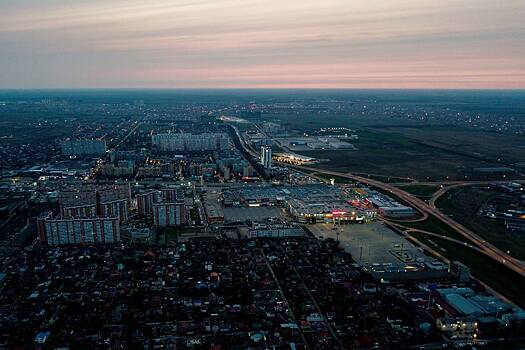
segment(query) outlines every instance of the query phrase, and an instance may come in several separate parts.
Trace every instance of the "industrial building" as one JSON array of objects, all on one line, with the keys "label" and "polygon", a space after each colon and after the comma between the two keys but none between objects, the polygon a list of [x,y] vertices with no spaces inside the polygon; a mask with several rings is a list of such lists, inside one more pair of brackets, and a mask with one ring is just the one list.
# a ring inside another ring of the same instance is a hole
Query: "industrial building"
[{"label": "industrial building", "polygon": [[379,192],[374,190],[366,189],[364,191],[367,201],[373,205],[373,207],[377,209],[379,214],[386,217],[397,218],[404,218],[416,216],[417,212],[413,208],[403,205],[391,198]]},{"label": "industrial building", "polygon": [[271,237],[291,237],[302,236],[305,234],[303,230],[300,226],[296,225],[291,225],[282,223],[276,224],[266,224],[258,223],[248,230],[248,238]]},{"label": "industrial building", "polygon": [[286,206],[289,212],[294,218],[296,221],[304,223],[329,222],[345,223],[350,222],[362,222],[373,219],[373,216],[366,212],[362,211],[343,201],[313,201],[309,199],[302,199],[295,198],[286,200]]},{"label": "industrial building", "polygon": [[313,164],[319,161],[315,158],[305,156],[293,153],[276,153],[274,157],[276,161],[284,163],[292,164],[297,165],[302,165]]},{"label": "industrial building", "polygon": [[224,211],[220,202],[220,192],[213,190],[209,191],[203,195],[203,201],[204,209],[207,219],[208,223],[213,224],[220,224],[224,223]]},{"label": "industrial building", "polygon": [[514,231],[525,231],[525,210],[518,210],[508,209],[503,213],[504,223],[507,230]]}]

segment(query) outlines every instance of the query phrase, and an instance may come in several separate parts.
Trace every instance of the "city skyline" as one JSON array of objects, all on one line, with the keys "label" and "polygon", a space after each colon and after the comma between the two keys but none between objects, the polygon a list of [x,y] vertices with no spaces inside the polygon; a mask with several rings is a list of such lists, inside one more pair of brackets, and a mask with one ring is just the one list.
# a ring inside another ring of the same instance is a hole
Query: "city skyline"
[{"label": "city skyline", "polygon": [[285,2],[231,1],[159,1],[152,5],[134,1],[115,1],[109,6],[101,1],[67,3],[60,0],[41,2],[28,0],[1,5],[0,24],[0,43],[3,53],[0,57],[0,88],[317,88],[525,88],[525,24],[521,15],[525,9],[525,4],[517,0],[497,4],[492,1],[457,1],[444,3],[433,1],[289,1]]}]

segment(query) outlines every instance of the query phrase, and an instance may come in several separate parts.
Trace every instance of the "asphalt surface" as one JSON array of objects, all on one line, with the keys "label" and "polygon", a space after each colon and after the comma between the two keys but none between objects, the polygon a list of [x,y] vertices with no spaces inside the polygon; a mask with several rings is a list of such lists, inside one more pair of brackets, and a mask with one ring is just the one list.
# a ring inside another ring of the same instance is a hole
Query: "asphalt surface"
[{"label": "asphalt surface", "polygon": [[297,168],[348,178],[358,182],[379,188],[394,195],[420,212],[435,217],[453,229],[466,238],[479,248],[481,252],[498,262],[503,264],[521,276],[525,278],[525,266],[523,262],[502,251],[473,232],[441,212],[439,209],[431,206],[424,201],[405,191],[388,184],[372,179],[366,178],[348,173],[344,173],[305,166],[296,166]]}]

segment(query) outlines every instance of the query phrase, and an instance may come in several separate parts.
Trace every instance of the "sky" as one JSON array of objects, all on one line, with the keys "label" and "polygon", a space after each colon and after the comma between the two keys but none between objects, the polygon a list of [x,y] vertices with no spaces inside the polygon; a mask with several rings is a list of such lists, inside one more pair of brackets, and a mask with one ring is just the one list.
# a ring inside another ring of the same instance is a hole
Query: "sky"
[{"label": "sky", "polygon": [[127,1],[115,0],[0,0],[0,88],[314,88],[525,88],[525,0],[183,0]]}]

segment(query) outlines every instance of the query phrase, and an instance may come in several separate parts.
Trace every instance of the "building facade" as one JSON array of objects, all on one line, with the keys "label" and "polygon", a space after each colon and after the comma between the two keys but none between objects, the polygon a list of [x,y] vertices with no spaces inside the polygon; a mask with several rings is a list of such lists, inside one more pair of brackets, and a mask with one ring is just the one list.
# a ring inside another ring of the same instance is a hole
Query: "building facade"
[{"label": "building facade", "polygon": [[120,225],[118,217],[104,217],[82,218],[54,218],[50,211],[37,219],[37,225],[38,235],[41,243],[52,245],[74,245],[97,244],[111,244],[120,241]]},{"label": "building facade", "polygon": [[261,163],[265,169],[271,169],[272,167],[272,150],[270,146],[261,146],[261,152],[260,156],[261,160]]},{"label": "building facade", "polygon": [[153,214],[153,204],[158,202],[159,191],[155,190],[137,194],[136,198],[137,204],[137,211],[139,216],[146,217],[151,217]]},{"label": "building facade", "polygon": [[179,133],[164,133],[160,134],[152,135],[152,145],[161,151],[200,151],[223,150],[227,149],[229,144],[229,139],[227,135],[223,133],[207,133],[201,134]]},{"label": "building facade", "polygon": [[154,225],[157,227],[173,227],[182,226],[186,224],[186,220],[185,207],[184,203],[180,202],[174,202],[170,203],[164,202],[159,203],[153,203],[153,213]]},{"label": "building facade", "polygon": [[116,184],[108,186],[86,185],[79,187],[66,188],[60,191],[58,198],[60,211],[60,216],[64,218],[86,218],[106,216],[112,217],[114,216],[118,217],[121,223],[127,221],[129,217],[129,209],[131,202],[131,193],[129,184]]}]

